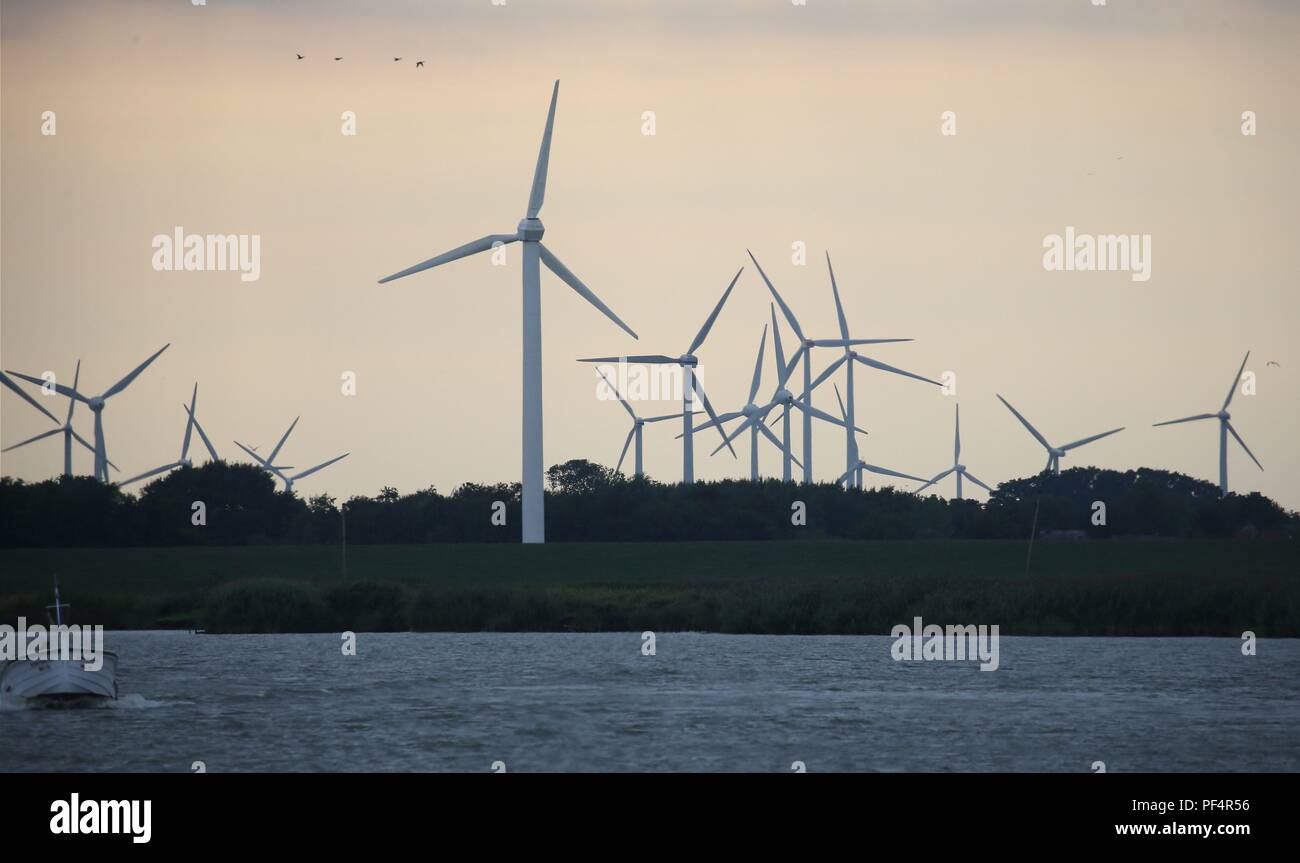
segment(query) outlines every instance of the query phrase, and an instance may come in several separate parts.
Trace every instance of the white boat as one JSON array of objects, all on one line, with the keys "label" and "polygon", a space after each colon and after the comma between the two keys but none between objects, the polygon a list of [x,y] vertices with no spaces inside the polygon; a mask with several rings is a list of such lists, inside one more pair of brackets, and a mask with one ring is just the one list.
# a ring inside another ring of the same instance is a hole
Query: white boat
[{"label": "white boat", "polygon": [[[102,661],[96,670],[87,670],[83,659],[68,659],[45,656],[0,662],[0,697],[7,701],[14,699],[23,699],[30,703],[53,706],[71,706],[117,698],[117,687],[115,675],[118,658],[114,652],[100,651]],[[60,602],[57,581],[55,587],[55,604],[46,607],[55,610],[55,625],[62,625],[62,610],[71,606]]]}]

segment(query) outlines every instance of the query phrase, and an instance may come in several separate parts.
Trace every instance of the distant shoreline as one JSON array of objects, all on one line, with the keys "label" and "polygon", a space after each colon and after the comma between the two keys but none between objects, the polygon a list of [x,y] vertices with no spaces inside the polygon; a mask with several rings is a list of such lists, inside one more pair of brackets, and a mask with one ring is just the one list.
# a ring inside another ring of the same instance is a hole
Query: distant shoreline
[{"label": "distant shoreline", "polygon": [[0,619],[42,620],[53,576],[57,575],[76,622],[120,630],[201,628],[218,633],[380,631],[529,632],[691,631],[744,634],[884,635],[916,616],[941,624],[998,624],[1004,636],[1239,636],[1248,629],[1261,638],[1300,637],[1300,550],[1294,542],[1153,539],[1036,543],[1028,577],[1025,573],[1026,542],[978,540],[629,543],[479,544],[349,546],[345,576],[341,547],[320,545],[87,549],[0,549]]}]

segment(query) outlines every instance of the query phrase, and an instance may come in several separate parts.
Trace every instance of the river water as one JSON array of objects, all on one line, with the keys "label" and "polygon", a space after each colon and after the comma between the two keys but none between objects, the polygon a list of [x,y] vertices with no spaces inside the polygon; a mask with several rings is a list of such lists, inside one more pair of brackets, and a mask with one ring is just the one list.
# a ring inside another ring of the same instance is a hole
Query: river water
[{"label": "river water", "polygon": [[1237,639],[1001,638],[998,670],[981,673],[976,662],[893,661],[890,637],[747,636],[661,632],[653,656],[642,655],[642,634],[358,634],[356,656],[343,656],[339,635],[216,636],[173,632],[108,632],[107,648],[119,652],[119,701],[102,708],[52,710],[0,704],[0,771],[192,771],[200,760],[207,771],[481,771],[570,771],[790,771],[798,761],[809,771],[1092,771],[1102,761],[1107,771],[1299,771],[1300,755],[1300,640],[1260,640],[1257,656],[1243,656]]}]

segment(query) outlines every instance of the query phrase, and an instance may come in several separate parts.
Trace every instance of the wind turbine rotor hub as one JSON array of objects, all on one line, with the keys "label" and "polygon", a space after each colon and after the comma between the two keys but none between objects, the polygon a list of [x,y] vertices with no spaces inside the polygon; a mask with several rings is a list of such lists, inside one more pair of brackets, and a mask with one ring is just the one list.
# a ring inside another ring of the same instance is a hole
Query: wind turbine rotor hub
[{"label": "wind turbine rotor hub", "polygon": [[102,411],[106,401],[101,397],[98,396],[88,399],[88,408],[97,412]]},{"label": "wind turbine rotor hub", "polygon": [[965,466],[961,464],[955,465],[955,470],[960,473],[965,472]]},{"label": "wind turbine rotor hub", "polygon": [[693,368],[698,365],[698,359],[694,354],[682,354],[678,359],[680,365]]},{"label": "wind turbine rotor hub", "polygon": [[1217,415],[1219,419],[1226,421],[1231,419],[1231,415],[1225,410],[1221,410]]},{"label": "wind turbine rotor hub", "polygon": [[774,394],[774,401],[782,403],[788,403],[794,400],[793,394],[788,390],[783,387]]},{"label": "wind turbine rotor hub", "polygon": [[1061,449],[1053,448],[1051,450],[1051,454],[1058,459],[1066,456],[1066,451]]},{"label": "wind turbine rotor hub", "polygon": [[542,222],[538,219],[534,217],[521,220],[518,225],[518,235],[521,240],[535,242],[541,240],[544,234],[544,227]]}]

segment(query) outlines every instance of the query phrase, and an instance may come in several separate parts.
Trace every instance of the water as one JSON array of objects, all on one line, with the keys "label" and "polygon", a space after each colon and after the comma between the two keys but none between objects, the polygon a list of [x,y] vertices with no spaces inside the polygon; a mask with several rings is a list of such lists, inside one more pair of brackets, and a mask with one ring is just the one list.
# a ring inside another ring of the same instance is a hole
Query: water
[{"label": "water", "polygon": [[216,636],[171,632],[109,632],[106,646],[120,653],[119,701],[103,709],[53,710],[7,705],[0,712],[0,770],[187,771],[199,760],[211,771],[487,771],[499,760],[511,771],[787,771],[799,760],[811,771],[1086,771],[1098,760],[1110,771],[1298,771],[1300,763],[1300,640],[1260,641],[1256,657],[1243,657],[1236,639],[1001,638],[1000,670],[980,673],[974,663],[893,662],[888,637],[820,637],[660,634],[656,656],[641,656],[641,634],[359,634],[357,657],[342,656],[339,635]]}]

